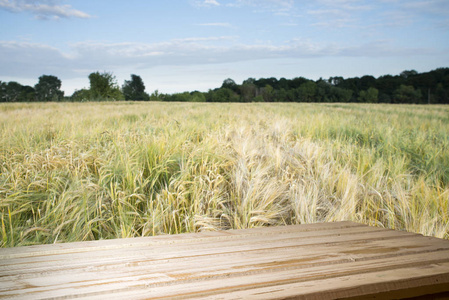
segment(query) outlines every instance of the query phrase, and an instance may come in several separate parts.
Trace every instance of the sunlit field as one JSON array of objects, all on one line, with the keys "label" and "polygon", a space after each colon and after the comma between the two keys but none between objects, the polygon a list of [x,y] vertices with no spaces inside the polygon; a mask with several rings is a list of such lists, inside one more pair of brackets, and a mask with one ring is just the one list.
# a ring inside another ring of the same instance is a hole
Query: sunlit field
[{"label": "sunlit field", "polygon": [[243,104],[110,102],[106,103],[78,103],[0,104],[0,188],[1,246],[6,247],[190,232],[350,220],[376,226],[409,231],[449,239],[449,106],[333,104],[271,104],[265,103]]}]

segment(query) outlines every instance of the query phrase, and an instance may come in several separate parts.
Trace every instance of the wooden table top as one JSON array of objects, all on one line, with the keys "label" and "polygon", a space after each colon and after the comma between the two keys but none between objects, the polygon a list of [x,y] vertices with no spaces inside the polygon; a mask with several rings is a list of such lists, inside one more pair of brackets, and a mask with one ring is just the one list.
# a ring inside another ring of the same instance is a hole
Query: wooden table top
[{"label": "wooden table top", "polygon": [[449,241],[410,233],[378,228],[350,222],[336,222],[263,228],[135,238],[9,248],[0,249],[0,298],[29,299],[81,298],[118,299],[197,298],[212,299],[389,299],[421,296],[437,292],[442,298],[449,296]]}]

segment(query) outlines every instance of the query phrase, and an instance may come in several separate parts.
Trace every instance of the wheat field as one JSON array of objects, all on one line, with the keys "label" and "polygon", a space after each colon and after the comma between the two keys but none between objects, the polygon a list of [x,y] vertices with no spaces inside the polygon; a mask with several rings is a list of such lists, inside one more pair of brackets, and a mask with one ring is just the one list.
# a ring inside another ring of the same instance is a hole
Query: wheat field
[{"label": "wheat field", "polygon": [[0,104],[0,189],[1,247],[132,237],[225,229],[349,220],[377,226],[409,231],[449,239],[449,106],[437,106],[353,104],[252,103],[248,104],[226,103],[95,102],[91,103]]}]

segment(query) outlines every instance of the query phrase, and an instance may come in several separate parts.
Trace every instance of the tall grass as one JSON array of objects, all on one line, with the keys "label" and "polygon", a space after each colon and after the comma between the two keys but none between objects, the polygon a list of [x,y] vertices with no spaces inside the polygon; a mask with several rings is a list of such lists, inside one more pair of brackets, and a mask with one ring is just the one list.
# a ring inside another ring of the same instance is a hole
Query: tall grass
[{"label": "tall grass", "polygon": [[149,103],[118,102],[120,103],[4,104],[0,105],[0,189],[1,247],[8,247],[48,243],[143,236],[223,229],[348,220],[449,239],[449,106],[403,106],[348,104],[223,104]]}]

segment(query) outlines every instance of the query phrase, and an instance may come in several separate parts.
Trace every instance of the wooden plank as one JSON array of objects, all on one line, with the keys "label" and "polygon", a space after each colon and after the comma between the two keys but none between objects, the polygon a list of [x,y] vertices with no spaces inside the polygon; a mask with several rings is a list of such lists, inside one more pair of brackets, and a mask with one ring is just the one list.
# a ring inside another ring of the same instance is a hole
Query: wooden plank
[{"label": "wooden plank", "polygon": [[432,238],[410,233],[376,228],[349,222],[292,226],[143,238],[25,247],[14,249],[0,249],[0,297],[10,297],[21,299],[69,298],[73,297],[96,298],[188,298],[205,297],[229,299],[241,298],[266,299],[297,297],[311,299],[353,298],[376,297],[380,295],[384,298],[406,295],[418,296],[425,293],[449,291],[449,241]]},{"label": "wooden plank", "polygon": [[[173,258],[173,254],[178,257],[192,255],[205,255],[209,254],[213,255],[246,250],[257,249],[272,249],[273,245],[284,248],[299,245],[313,245],[324,243],[328,244],[370,239],[377,239],[400,238],[404,237],[409,233],[402,233],[394,231],[386,231],[381,229],[366,227],[367,226],[350,229],[331,230],[324,232],[291,233],[274,236],[269,238],[270,243],[267,244],[267,237],[248,237],[228,239],[219,242],[213,241],[212,242],[199,240],[194,244],[182,245],[157,245],[151,244],[142,246],[138,244],[134,247],[126,247],[127,256],[122,258],[128,261],[134,257],[141,259],[144,254],[147,258],[160,259]],[[46,261],[51,261],[53,262],[62,261],[66,267],[72,263],[77,264],[77,259],[83,258],[85,263],[91,260],[93,264],[100,259],[103,263],[106,257],[114,257],[114,264],[117,262],[115,258],[125,250],[120,249],[114,248],[105,249],[92,249],[87,258],[84,252],[60,252],[57,254],[48,254],[45,249],[45,255],[38,251],[34,257],[28,255],[22,258],[19,253],[13,258],[3,259],[0,263],[0,267],[6,267],[13,264],[15,271],[22,263],[27,270],[41,263],[47,265]],[[39,256],[39,260],[35,259]]]},{"label": "wooden plank", "polygon": [[[396,299],[416,297],[446,291],[449,280],[447,273],[448,264],[431,265],[430,267],[419,270],[416,268],[404,268],[397,270],[388,270],[377,272],[367,273],[316,280],[312,286],[309,282],[300,282],[288,284],[221,294],[222,295],[215,294],[211,297],[201,297],[201,299],[234,299],[238,298],[251,299],[352,299]],[[437,283],[444,277],[444,283],[440,284]],[[390,290],[386,293],[384,289]],[[379,289],[379,284],[383,287]]]},{"label": "wooden plank", "polygon": [[[33,279],[23,280],[24,286],[18,288],[27,287],[29,293],[42,292],[50,292],[54,297],[54,293],[64,293],[72,289],[85,289],[84,293],[88,295],[99,292],[126,291],[134,289],[151,288],[153,297],[156,291],[165,294],[174,287],[176,295],[183,295],[195,292],[201,295],[210,290],[212,285],[213,290],[241,291],[247,288],[258,288],[307,280],[311,281],[332,277],[346,276],[350,274],[363,274],[381,270],[396,269],[400,267],[416,267],[440,263],[446,259],[449,252],[436,254],[433,259],[421,262],[418,256],[372,260],[368,265],[364,261],[356,264],[350,261],[339,263],[338,268],[330,271],[326,266],[305,267],[301,269],[298,265],[289,267],[275,265],[261,270],[244,270],[230,274],[219,270],[214,274],[202,274],[190,269],[184,274],[167,273],[163,272],[159,273],[137,274],[131,275],[125,274],[113,279],[104,279],[100,274],[96,275],[102,279],[84,278],[81,274],[69,276],[39,276]],[[249,287],[245,282],[254,283]],[[191,264],[185,267],[194,269]],[[11,296],[15,293],[7,293]]]},{"label": "wooden plank", "polygon": [[[186,264],[184,274],[178,274],[164,271],[159,269],[160,273],[145,273],[129,275],[121,274],[119,270],[114,271],[121,276],[111,279],[105,279],[99,274],[100,279],[88,280],[81,273],[76,276],[42,276],[22,281],[25,285],[19,288],[27,287],[28,295],[32,295],[38,292],[48,296],[62,295],[76,289],[80,295],[90,296],[97,293],[119,292],[142,289],[151,291],[151,297],[174,296],[187,296],[195,293],[199,296],[223,291],[232,292],[239,292],[249,289],[269,287],[279,285],[306,281],[315,286],[314,281],[329,278],[337,278],[342,276],[366,274],[372,272],[382,272],[412,267],[417,269],[438,264],[443,264],[448,261],[449,251],[440,251],[423,261],[421,254],[415,255],[375,259],[368,261],[353,262],[352,260],[339,262],[338,264],[330,264],[334,267],[330,270],[328,265],[310,266],[298,264],[291,266],[278,266],[274,263],[269,267],[259,270],[245,269],[231,274],[219,269],[214,273],[201,274],[195,270],[195,264]],[[9,291],[7,295],[14,295],[15,291]]]},{"label": "wooden plank", "polygon": [[[33,268],[32,272],[24,270],[15,274],[14,269],[10,270],[10,275],[3,273],[0,282],[11,279],[7,276],[15,276],[20,275],[21,279],[32,278],[38,274],[42,278],[50,274],[57,277],[61,280],[70,269],[70,277],[79,274],[84,274],[84,280],[88,279],[85,274],[92,274],[95,280],[100,273],[103,279],[123,276],[127,274],[134,275],[141,275],[148,274],[148,269],[164,268],[165,273],[170,275],[174,278],[186,277],[185,264],[200,262],[207,265],[199,268],[190,266],[189,277],[193,277],[196,271],[203,276],[210,273],[215,273],[219,270],[229,275],[233,273],[241,273],[247,270],[268,270],[272,268],[283,268],[296,265],[307,266],[327,265],[347,261],[352,261],[378,257],[425,253],[436,250],[435,246],[430,246],[420,240],[405,240],[404,243],[396,243],[388,248],[382,248],[378,241],[368,241],[364,246],[369,246],[372,250],[368,251],[361,245],[354,244],[350,253],[346,251],[347,245],[343,246],[338,244],[328,246],[324,249],[317,249],[301,247],[290,247],[281,252],[270,253],[265,250],[252,250],[249,254],[244,252],[234,252],[227,255],[226,259],[219,259],[223,256],[212,255],[199,257],[198,256],[171,258],[172,259],[137,261],[105,265],[100,263],[94,264],[82,262],[81,268],[66,268],[62,265],[59,271],[54,267],[43,268],[39,269]],[[439,249],[449,250],[447,246]],[[298,252],[302,254],[298,260]]]},{"label": "wooden plank", "polygon": [[131,238],[107,240],[44,245],[21,247],[21,251],[17,251],[16,248],[6,248],[0,250],[0,260],[18,257],[34,257],[44,255],[50,255],[67,253],[90,252],[96,250],[101,251],[109,249],[117,249],[133,247],[145,247],[157,245],[165,245],[196,244],[202,241],[209,243],[223,240],[244,239],[251,237],[260,237],[265,238],[292,233],[294,234],[312,232],[312,237],[322,231],[326,235],[330,234],[330,230],[338,230],[349,228],[365,228],[362,230],[378,230],[378,228],[369,227],[358,223],[342,221],[343,222],[296,225],[247,229],[220,231],[212,231],[196,233],[190,233],[174,235],[163,235],[151,237]]},{"label": "wooden plank", "polygon": [[[371,253],[378,255],[384,252],[396,252],[401,253],[406,251],[425,252],[434,250],[437,245],[440,249],[447,249],[448,244],[438,241],[430,246],[426,240],[412,235],[410,239],[397,238],[401,233],[390,231],[388,232],[378,232],[374,234],[347,235],[343,237],[327,237],[308,245],[303,239],[298,239],[287,242],[279,242],[268,245],[260,245],[256,248],[255,244],[237,245],[230,247],[226,244],[221,247],[219,245],[211,249],[187,249],[183,248],[157,249],[150,249],[133,253],[126,252],[126,256],[121,252],[104,253],[103,256],[91,255],[87,257],[70,255],[47,256],[45,261],[38,260],[33,262],[29,257],[24,263],[19,259],[13,259],[4,264],[0,272],[0,276],[17,275],[22,274],[50,271],[54,273],[58,271],[65,272],[70,269],[74,272],[87,266],[90,270],[94,268],[106,271],[125,268],[130,269],[144,268],[149,266],[156,267],[162,264],[166,270],[172,265],[178,266],[189,260],[200,260],[204,262],[211,262],[215,266],[228,261],[238,263],[236,256],[243,256],[243,261],[247,262],[251,259],[258,261],[271,260],[273,253],[283,258],[297,257],[300,252],[302,259],[310,261],[309,255],[315,257],[319,254],[328,258],[337,256],[328,252],[339,253],[333,248],[346,250],[351,245],[351,252],[346,251],[343,256],[350,259],[356,259],[362,255],[367,256]],[[381,248],[386,237],[390,237],[391,241],[388,248]],[[327,247],[317,247],[318,242],[325,243]],[[376,240],[382,236],[382,240]],[[365,248],[370,245],[370,249]]]}]

